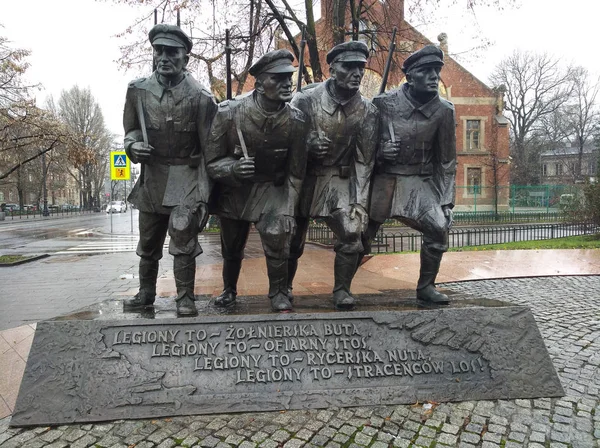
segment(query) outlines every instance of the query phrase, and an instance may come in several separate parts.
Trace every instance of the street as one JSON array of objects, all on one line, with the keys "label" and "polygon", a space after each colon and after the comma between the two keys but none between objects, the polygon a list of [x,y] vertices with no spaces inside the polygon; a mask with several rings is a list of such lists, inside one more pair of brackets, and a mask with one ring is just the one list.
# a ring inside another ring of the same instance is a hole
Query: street
[{"label": "street", "polygon": [[[137,210],[128,210],[125,214],[113,214],[111,231],[111,216],[103,213],[56,218],[0,221],[0,255],[15,254],[31,255],[46,254],[50,257],[16,266],[0,267],[0,331],[33,322],[65,314],[124,293],[135,291],[138,285],[137,275],[139,259],[135,252],[138,237],[137,222]],[[219,263],[221,259],[218,233],[203,233],[199,237],[204,253],[197,258],[197,265]],[[167,253],[168,237],[159,269],[159,277],[172,270],[172,257]],[[247,258],[262,256],[260,243],[255,244],[252,235],[246,253]],[[131,230],[131,219],[133,215],[133,234]]]}]

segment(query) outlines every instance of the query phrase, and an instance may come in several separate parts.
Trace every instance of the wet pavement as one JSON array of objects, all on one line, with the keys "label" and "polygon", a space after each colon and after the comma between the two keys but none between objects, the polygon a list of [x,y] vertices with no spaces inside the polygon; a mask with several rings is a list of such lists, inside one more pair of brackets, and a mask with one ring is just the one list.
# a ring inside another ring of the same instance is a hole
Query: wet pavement
[{"label": "wet pavement", "polygon": [[[134,252],[54,255],[43,260],[0,270],[3,285],[0,294],[0,447],[220,447],[240,447],[292,448],[304,446],[351,447],[420,447],[443,446],[474,447],[585,447],[600,448],[600,268],[600,250],[459,252],[446,254],[440,274],[441,287],[451,296],[467,298],[465,303],[475,307],[483,296],[492,305],[504,302],[530,306],[567,396],[561,398],[503,400],[451,403],[416,403],[411,406],[379,406],[257,413],[239,413],[16,429],[8,426],[37,321],[52,318],[106,319],[115,317],[160,319],[174,317],[172,259],[166,254],[160,264],[159,299],[152,315],[122,314],[121,299],[136,293],[138,259]],[[374,256],[358,270],[352,289],[360,298],[358,309],[413,309],[418,306],[412,295],[418,273],[418,254]],[[333,255],[328,249],[310,245],[300,262],[295,289],[295,312],[333,312],[331,299]],[[239,282],[240,301],[233,314],[268,313],[266,268],[259,240],[252,235]],[[218,237],[208,236],[204,244],[205,253],[198,258],[196,290],[200,312],[209,315],[224,313],[212,303],[222,286]]]}]

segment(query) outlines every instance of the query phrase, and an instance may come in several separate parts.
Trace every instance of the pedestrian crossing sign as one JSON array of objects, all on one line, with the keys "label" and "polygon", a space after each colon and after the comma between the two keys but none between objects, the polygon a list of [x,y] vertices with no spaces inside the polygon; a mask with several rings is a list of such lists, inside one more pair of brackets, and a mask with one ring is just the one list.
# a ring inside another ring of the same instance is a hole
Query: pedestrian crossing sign
[{"label": "pedestrian crossing sign", "polygon": [[125,151],[113,151],[110,153],[111,169],[111,180],[130,180],[130,162],[126,155]]}]

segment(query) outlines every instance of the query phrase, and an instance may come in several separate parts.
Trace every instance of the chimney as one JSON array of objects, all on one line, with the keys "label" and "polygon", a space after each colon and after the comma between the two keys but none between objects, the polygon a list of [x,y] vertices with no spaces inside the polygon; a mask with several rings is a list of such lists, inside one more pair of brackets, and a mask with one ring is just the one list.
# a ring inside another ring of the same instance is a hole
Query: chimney
[{"label": "chimney", "polygon": [[448,55],[448,37],[446,33],[442,31],[437,37],[439,44],[440,49],[444,52],[444,55]]}]

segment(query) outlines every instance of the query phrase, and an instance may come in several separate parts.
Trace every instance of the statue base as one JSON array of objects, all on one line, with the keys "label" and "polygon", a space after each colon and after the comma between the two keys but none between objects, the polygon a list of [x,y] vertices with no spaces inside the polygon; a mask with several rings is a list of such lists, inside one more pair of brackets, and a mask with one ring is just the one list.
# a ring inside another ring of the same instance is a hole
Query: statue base
[{"label": "statue base", "polygon": [[74,314],[38,324],[11,423],[12,426],[45,425],[181,415],[410,403],[548,397],[563,396],[563,390],[529,308],[497,301],[466,299],[454,294],[448,307],[423,306],[414,299],[414,291],[391,291],[384,294],[359,296],[358,309],[350,312],[334,312],[331,296],[296,296],[294,313],[270,314],[267,296],[241,298],[231,312],[215,308],[208,297],[198,296],[199,317],[176,319],[174,298],[159,298],[153,310],[140,313],[123,313],[121,301],[107,301]]}]

